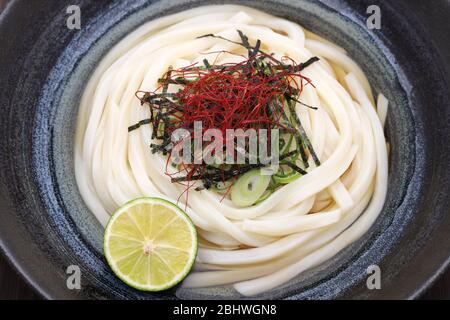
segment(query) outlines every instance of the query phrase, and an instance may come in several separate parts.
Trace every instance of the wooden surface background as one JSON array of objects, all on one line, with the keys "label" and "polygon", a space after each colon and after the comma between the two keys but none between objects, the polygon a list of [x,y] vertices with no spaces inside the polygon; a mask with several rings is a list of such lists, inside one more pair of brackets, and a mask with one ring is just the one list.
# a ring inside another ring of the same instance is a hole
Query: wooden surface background
[{"label": "wooden surface background", "polygon": [[[9,299],[7,300],[18,299],[39,299],[39,296],[25,282],[9,264],[4,257],[0,255],[0,300]],[[450,299],[450,269],[435,283],[433,287],[428,290],[422,298],[425,299]],[[440,9],[427,1],[419,0],[407,0],[410,2],[415,2],[417,9],[417,14],[425,21],[423,21],[429,28],[445,28],[449,29],[448,35],[450,32],[450,26],[448,23],[443,23],[431,19],[421,14],[421,12],[425,12],[429,13],[434,10],[440,10]],[[0,13],[5,6],[8,0],[0,0]],[[447,50],[448,56],[445,57],[447,61],[450,61],[450,50]],[[0,45],[0,56],[1,54],[1,43]],[[450,44],[450,42],[443,39]]]}]

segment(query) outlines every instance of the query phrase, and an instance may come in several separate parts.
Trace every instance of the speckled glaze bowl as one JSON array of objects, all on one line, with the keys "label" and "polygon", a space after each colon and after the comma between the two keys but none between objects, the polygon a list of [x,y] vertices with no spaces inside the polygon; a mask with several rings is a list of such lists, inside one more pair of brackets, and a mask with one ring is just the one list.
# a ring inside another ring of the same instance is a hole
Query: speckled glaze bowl
[{"label": "speckled glaze bowl", "polygon": [[[1,249],[29,283],[45,298],[71,299],[77,298],[162,299],[189,298],[242,298],[229,287],[188,290],[177,288],[161,294],[142,293],[128,287],[115,277],[107,266],[102,254],[102,228],[83,203],[75,183],[73,163],[74,132],[79,101],[85,85],[96,66],[109,49],[128,33],[148,20],[196,6],[220,3],[237,3],[252,6],[295,21],[346,48],[351,56],[365,69],[376,92],[382,91],[391,102],[386,133],[392,146],[390,161],[389,194],[381,215],[365,236],[330,260],[280,287],[256,297],[274,299],[389,298],[413,298],[418,296],[447,265],[450,249],[449,185],[450,171],[450,109],[448,87],[440,58],[427,36],[413,17],[405,13],[407,9],[387,1],[363,0],[313,0],[211,1],[201,0],[69,1],[80,6],[82,15],[82,30],[69,30],[66,26],[66,1],[36,1],[16,0],[6,9],[0,21],[0,104],[1,108],[0,129],[0,241]],[[380,5],[382,12],[382,30],[369,30],[366,25],[366,8],[373,4]],[[382,290],[367,290],[367,267],[374,264],[380,266],[382,273]],[[81,290],[71,290],[66,287],[66,268],[75,264],[81,268]]]}]

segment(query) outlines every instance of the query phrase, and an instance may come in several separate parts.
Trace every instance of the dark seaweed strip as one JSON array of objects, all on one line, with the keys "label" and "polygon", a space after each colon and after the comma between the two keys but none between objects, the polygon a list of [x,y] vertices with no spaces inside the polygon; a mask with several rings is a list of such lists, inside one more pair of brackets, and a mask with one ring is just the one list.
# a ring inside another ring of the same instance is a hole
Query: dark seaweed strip
[{"label": "dark seaweed strip", "polygon": [[[163,148],[163,155],[167,155],[167,151],[166,147],[171,143],[171,138],[168,130],[164,130],[163,136],[162,138],[163,142],[161,145]],[[163,120],[164,124],[164,128],[168,128],[170,125],[170,120],[168,116],[166,115],[164,115]]]},{"label": "dark seaweed strip", "polygon": [[[301,156],[302,161],[306,169],[307,168],[309,167],[308,158],[306,153],[305,146],[303,142],[302,137],[299,133],[298,131],[293,128],[292,128],[294,132],[293,131],[294,138],[295,140]],[[282,105],[280,101],[280,109],[282,113],[282,116],[289,125],[291,122],[288,117],[284,111],[284,107]],[[288,99],[288,105],[290,100],[290,99],[289,95],[285,98]]]},{"label": "dark seaweed strip", "polygon": [[293,163],[289,162],[287,162],[284,164],[288,166],[299,173],[306,176],[307,172],[299,167]]},{"label": "dark seaweed strip", "polygon": [[175,94],[171,93],[160,93],[158,94],[154,94],[150,95],[146,94],[139,100],[146,102],[147,103],[154,104],[155,101],[160,98],[175,97]]},{"label": "dark seaweed strip", "polygon": [[196,38],[199,39],[209,37],[221,39],[229,42],[232,43],[239,45],[243,45],[244,44],[234,41],[230,40],[221,36],[213,35],[215,34],[207,34],[203,35]]},{"label": "dark seaweed strip", "polygon": [[302,137],[302,139],[309,151],[314,161],[317,166],[320,166],[320,162],[306,133],[297,114],[296,114],[294,105],[292,102],[288,102],[288,104],[291,114],[295,121],[298,127],[299,132]]},{"label": "dark seaweed strip", "polygon": [[237,30],[238,33],[241,39],[242,43],[243,46],[250,50],[253,49],[250,44],[247,36],[243,34],[244,33],[240,30]]},{"label": "dark seaweed strip", "polygon": [[313,57],[303,63],[301,63],[295,68],[293,69],[300,69],[296,71],[300,71],[306,68],[315,62],[319,61],[321,59],[317,57]]},{"label": "dark seaweed strip", "polygon": [[[302,161],[305,167],[305,168],[309,168],[308,155],[307,157],[306,151],[307,145],[305,144],[303,135],[300,129],[296,130],[297,134],[294,136],[297,146],[299,149]],[[287,103],[291,116],[294,120],[298,128],[298,123],[300,121],[295,111],[295,108],[291,110],[292,97],[286,94],[285,95],[286,103]],[[296,117],[298,119],[297,123]]]},{"label": "dark seaweed strip", "polygon": [[[242,43],[230,40],[226,38],[219,36],[217,36],[213,34],[209,34],[198,37],[198,38],[211,37],[216,38],[232,43],[243,46],[245,48],[249,50],[249,51],[254,49],[248,42],[248,38],[241,32],[243,31],[238,30],[238,32],[242,40],[242,36],[246,38],[246,43]],[[271,55],[268,54],[260,50],[258,50],[258,53],[265,55],[267,58],[273,61],[278,64],[280,64],[280,62]]]},{"label": "dark seaweed strip", "polygon": [[149,119],[145,119],[140,121],[134,125],[133,125],[129,127],[128,128],[128,132],[129,132],[133,131],[137,129],[143,125],[149,124],[153,121],[152,120],[151,118],[147,118]]},{"label": "dark seaweed strip", "polygon": [[155,139],[157,135],[157,130],[158,130],[161,118],[161,114],[159,113],[158,113],[155,118],[153,125],[153,129],[151,137],[153,139]]},{"label": "dark seaweed strip", "polygon": [[183,78],[177,78],[175,79],[166,79],[168,80],[163,79],[159,79],[159,81],[160,83],[165,82],[168,84],[185,85],[191,82],[193,82]]},{"label": "dark seaweed strip", "polygon": [[[163,130],[163,137],[158,136],[159,126],[153,131],[156,131],[156,138],[160,139],[162,138],[163,142],[160,146],[159,150],[162,151],[163,155],[167,155],[167,151],[166,148],[170,143],[167,130]],[[163,105],[161,99],[159,102],[160,112],[159,114],[162,118],[164,124],[163,125],[163,129],[168,128],[169,124],[169,118],[166,113],[167,108]],[[162,90],[162,94],[164,95],[163,99],[167,99],[168,93],[167,93],[169,85],[165,80]],[[166,80],[171,77],[172,71],[172,67],[170,67],[165,77]]]},{"label": "dark seaweed strip", "polygon": [[203,62],[205,66],[206,69],[211,69],[211,66],[208,60],[206,59],[204,59]]},{"label": "dark seaweed strip", "polygon": [[290,157],[298,154],[299,152],[295,150],[293,151],[292,151],[281,156],[279,160],[281,161],[286,159]]},{"label": "dark seaweed strip", "polygon": [[254,58],[258,53],[260,51],[261,41],[258,39],[255,46],[251,51],[251,55],[249,55],[250,58]]},{"label": "dark seaweed strip", "polygon": [[302,139],[301,135],[295,135],[295,140],[303,163],[305,167],[305,168],[309,168],[308,158],[306,153],[306,149]]},{"label": "dark seaweed strip", "polygon": [[300,101],[299,100],[292,97],[290,97],[290,99],[308,108],[315,110],[319,109],[318,108],[307,104]]},{"label": "dark seaweed strip", "polygon": [[162,94],[166,96],[167,96],[168,86],[169,88],[169,83],[167,81],[171,76],[172,71],[172,67],[171,66],[166,74],[164,82],[164,85],[162,89]]}]

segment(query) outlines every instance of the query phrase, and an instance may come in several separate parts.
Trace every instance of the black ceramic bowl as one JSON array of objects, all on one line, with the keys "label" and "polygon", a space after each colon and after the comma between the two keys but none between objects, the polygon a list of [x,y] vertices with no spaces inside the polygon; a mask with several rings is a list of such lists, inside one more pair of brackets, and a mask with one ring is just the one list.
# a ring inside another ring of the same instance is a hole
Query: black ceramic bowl
[{"label": "black ceramic bowl", "polygon": [[[73,158],[74,132],[78,103],[85,84],[102,56],[127,33],[150,19],[200,5],[216,3],[237,3],[252,6],[298,22],[346,48],[351,56],[365,69],[376,92],[382,91],[391,100],[387,128],[388,138],[392,146],[390,162],[389,194],[381,216],[365,236],[330,260],[284,285],[257,297],[278,299],[347,298],[412,298],[418,296],[447,265],[450,247],[447,237],[450,230],[449,202],[450,152],[449,146],[450,124],[450,110],[448,89],[442,61],[428,35],[407,9],[390,1],[362,0],[303,0],[227,1],[185,0],[151,1],[147,0],[113,1],[74,0],[68,1],[38,1],[16,0],[5,10],[0,21],[0,104],[1,108],[0,129],[0,208],[1,214],[0,233],[2,250],[31,285],[45,298],[240,298],[231,288],[216,288],[201,290],[174,290],[159,294],[151,294],[135,291],[118,280],[106,265],[101,250],[102,229],[82,201],[74,181]],[[69,4],[81,6],[82,30],[71,30],[66,27],[66,9]],[[366,25],[367,6],[378,4],[382,11],[382,25],[380,30],[369,30]],[[382,272],[382,290],[367,290],[367,266],[378,264]],[[82,281],[80,290],[68,290],[66,268],[75,264],[81,268]]]}]

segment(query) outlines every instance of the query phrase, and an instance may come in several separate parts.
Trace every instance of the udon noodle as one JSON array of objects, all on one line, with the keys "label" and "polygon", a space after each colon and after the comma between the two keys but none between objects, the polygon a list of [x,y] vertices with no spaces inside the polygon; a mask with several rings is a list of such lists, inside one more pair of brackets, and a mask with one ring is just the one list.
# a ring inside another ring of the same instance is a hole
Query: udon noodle
[{"label": "udon noodle", "polygon": [[315,86],[305,86],[301,96],[303,102],[318,107],[316,111],[297,105],[296,110],[322,164],[316,167],[312,162],[307,174],[275,191],[268,199],[256,205],[243,208],[237,207],[228,199],[210,190],[190,191],[186,211],[198,229],[200,245],[195,269],[183,282],[184,287],[201,287],[230,284],[243,295],[255,295],[285,283],[300,273],[322,263],[359,238],[369,229],[381,211],[386,195],[388,170],[387,147],[383,128],[387,112],[388,100],[380,94],[376,103],[366,75],[342,48],[304,29],[298,24],[246,7],[231,5],[201,7],[153,20],[135,30],[116,45],[103,59],[88,83],[80,105],[76,135],[75,160],[75,172],[80,192],[87,205],[104,226],[111,213],[127,201],[142,196],[160,196],[175,202],[184,190],[183,186],[171,182],[165,173],[166,158],[159,154],[152,154],[149,149],[153,127],[145,126],[128,134],[127,127],[149,117],[149,110],[141,105],[135,95],[136,91],[154,91],[158,86],[158,80],[170,67],[179,68],[207,59],[212,63],[239,62],[240,56],[231,54],[207,54],[221,51],[242,54],[242,47],[216,38],[197,38],[205,34],[215,34],[235,41],[239,40],[236,30],[242,30],[252,42],[261,39],[264,50],[278,57],[287,56],[300,63],[316,55],[321,60],[303,71]]}]

